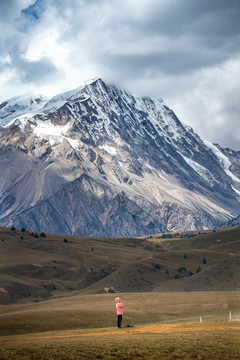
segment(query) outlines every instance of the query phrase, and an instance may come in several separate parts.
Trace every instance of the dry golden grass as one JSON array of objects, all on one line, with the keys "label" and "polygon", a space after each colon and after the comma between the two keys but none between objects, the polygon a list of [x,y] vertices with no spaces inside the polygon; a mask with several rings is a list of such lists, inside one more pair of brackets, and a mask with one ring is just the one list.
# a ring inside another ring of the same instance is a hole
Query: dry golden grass
[{"label": "dry golden grass", "polygon": [[[0,306],[0,360],[7,360],[87,360],[98,359],[147,360],[164,359],[232,360],[240,358],[240,292],[204,292],[182,293],[127,293],[119,294],[124,304],[124,318],[123,325],[130,324],[135,327],[116,329],[116,313],[114,300],[115,294],[90,295],[56,299],[33,304],[19,304],[4,306]],[[229,310],[232,310],[232,321],[228,321]],[[199,321],[199,316],[203,316],[203,322]]]},{"label": "dry golden grass", "polygon": [[125,360],[129,359],[156,360],[181,359],[188,360],[196,359],[201,360],[205,359],[218,360],[232,360],[240,358],[240,327],[239,323],[224,323],[192,324],[167,325],[158,325],[143,327],[139,326],[133,330],[118,329],[118,331],[110,329],[105,329],[83,332],[63,332],[50,335],[49,333],[44,336],[39,335],[31,338],[21,337],[15,337],[15,339],[6,339],[1,342],[0,355],[1,360],[33,360],[51,360],[56,359],[61,360],[82,359],[86,360],[95,359],[120,359]]},{"label": "dry golden grass", "polygon": [[[101,294],[99,295],[93,295],[75,296],[67,298],[56,299],[33,304],[19,304],[4,306],[0,306],[0,335],[10,335],[75,329],[113,327],[116,323],[115,304],[114,299],[116,294]],[[199,321],[200,316],[203,316],[204,320],[219,320],[223,321],[228,319],[229,310],[231,310],[233,319],[237,320],[240,316],[240,292],[222,292],[158,293],[151,292],[149,293],[127,293],[119,294],[124,304],[124,312],[123,325],[129,324],[134,325],[153,323],[174,323],[190,321],[192,322]]]}]

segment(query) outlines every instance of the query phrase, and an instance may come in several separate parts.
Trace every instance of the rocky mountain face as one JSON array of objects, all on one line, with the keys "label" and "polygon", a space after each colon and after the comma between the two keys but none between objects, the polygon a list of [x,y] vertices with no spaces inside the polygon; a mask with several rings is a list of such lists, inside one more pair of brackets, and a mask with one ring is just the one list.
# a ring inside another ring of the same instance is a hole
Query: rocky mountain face
[{"label": "rocky mountain face", "polygon": [[[93,236],[110,236],[115,237],[138,236],[169,231],[206,228],[212,228],[240,214],[240,154],[229,149],[223,149],[200,138],[190,127],[183,124],[162,100],[135,97],[125,91],[106,84],[100,79],[96,79],[75,90],[55,96],[46,103],[46,99],[34,109],[20,113],[13,119],[5,120],[0,129],[0,226],[23,227],[37,231]],[[0,108],[4,109],[7,104],[3,103]]]},{"label": "rocky mountain face", "polygon": [[240,215],[237,216],[237,217],[222,224],[220,227],[225,228],[227,228],[240,227]]}]

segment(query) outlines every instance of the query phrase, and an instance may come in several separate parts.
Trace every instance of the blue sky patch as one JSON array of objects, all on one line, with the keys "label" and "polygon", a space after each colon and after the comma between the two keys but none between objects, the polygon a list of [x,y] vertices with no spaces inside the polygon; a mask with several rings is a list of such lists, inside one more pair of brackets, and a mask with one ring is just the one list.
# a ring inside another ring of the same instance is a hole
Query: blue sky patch
[{"label": "blue sky patch", "polygon": [[32,18],[32,20],[39,20],[42,15],[44,11],[44,0],[37,0],[34,4],[29,6],[28,8],[24,9],[21,11],[22,15],[24,15]]}]

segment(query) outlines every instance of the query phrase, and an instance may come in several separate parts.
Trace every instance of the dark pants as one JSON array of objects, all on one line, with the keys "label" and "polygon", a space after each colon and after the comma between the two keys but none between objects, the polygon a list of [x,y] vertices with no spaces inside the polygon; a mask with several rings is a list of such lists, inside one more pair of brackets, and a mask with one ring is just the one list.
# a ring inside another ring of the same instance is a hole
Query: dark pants
[{"label": "dark pants", "polygon": [[117,327],[120,328],[121,326],[122,319],[122,315],[118,315]]}]

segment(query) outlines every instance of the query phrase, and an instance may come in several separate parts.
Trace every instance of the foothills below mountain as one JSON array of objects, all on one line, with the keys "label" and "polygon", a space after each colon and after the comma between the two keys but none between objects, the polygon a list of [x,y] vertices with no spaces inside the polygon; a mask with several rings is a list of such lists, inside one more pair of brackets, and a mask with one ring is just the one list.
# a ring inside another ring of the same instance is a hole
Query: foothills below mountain
[{"label": "foothills below mountain", "polygon": [[49,100],[42,96],[16,97],[0,104],[0,225],[22,227],[35,231],[71,235],[116,237],[139,236],[162,232],[213,228],[240,215],[240,152],[214,145],[199,137],[190,127],[183,124],[162,100],[135,97],[126,91],[105,84],[101,79],[96,79],[75,90],[58,95]]},{"label": "foothills below mountain", "polygon": [[93,294],[123,292],[144,292],[209,291],[231,291],[240,290],[240,279],[239,275],[240,263],[240,229],[197,231],[177,233],[167,233],[139,238],[89,238],[30,232],[23,229],[0,228],[0,253],[5,255],[1,257],[0,278],[0,304],[40,301],[52,298],[65,297],[80,294]]}]

